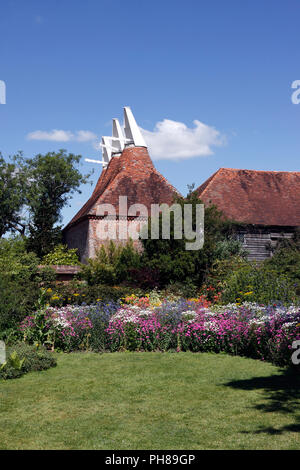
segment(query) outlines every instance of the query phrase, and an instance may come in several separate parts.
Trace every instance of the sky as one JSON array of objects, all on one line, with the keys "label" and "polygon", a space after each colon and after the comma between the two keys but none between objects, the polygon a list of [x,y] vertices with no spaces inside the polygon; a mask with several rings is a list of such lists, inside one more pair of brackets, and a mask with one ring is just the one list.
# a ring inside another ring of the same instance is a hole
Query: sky
[{"label": "sky", "polygon": [[111,119],[117,117],[122,121],[123,107],[130,106],[147,142],[155,166],[184,196],[187,192],[187,186],[193,184],[197,187],[220,167],[265,170],[300,171],[300,103],[291,84],[300,85],[300,49],[300,0],[93,0],[0,0],[0,150],[6,159],[20,150],[28,157],[61,149],[82,155],[81,172],[86,173],[95,168],[90,184],[81,187],[82,193],[75,195],[63,212],[63,223],[67,224],[89,197],[101,171],[101,165],[86,163],[84,158],[101,159],[98,143],[102,135],[111,135]]}]

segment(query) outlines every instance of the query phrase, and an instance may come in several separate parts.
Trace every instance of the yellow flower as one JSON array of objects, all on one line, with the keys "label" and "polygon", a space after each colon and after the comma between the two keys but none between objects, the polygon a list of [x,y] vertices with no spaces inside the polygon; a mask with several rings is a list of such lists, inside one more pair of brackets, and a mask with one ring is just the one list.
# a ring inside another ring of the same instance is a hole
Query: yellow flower
[{"label": "yellow flower", "polygon": [[77,293],[72,294],[75,296],[79,296],[79,294]]},{"label": "yellow flower", "polygon": [[49,287],[47,290],[48,293],[51,293],[52,291],[51,287],[50,289]]}]

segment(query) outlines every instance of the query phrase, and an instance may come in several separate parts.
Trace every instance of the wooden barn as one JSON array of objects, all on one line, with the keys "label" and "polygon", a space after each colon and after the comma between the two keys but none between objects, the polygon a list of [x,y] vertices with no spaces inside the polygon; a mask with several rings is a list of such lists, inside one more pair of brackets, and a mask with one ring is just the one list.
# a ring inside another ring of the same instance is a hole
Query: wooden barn
[{"label": "wooden barn", "polygon": [[272,252],[280,238],[291,238],[296,230],[300,225],[300,172],[263,171],[225,168],[221,168],[208,179],[196,190],[200,198],[206,206],[214,204],[230,219],[243,223],[236,236],[242,241],[244,248],[248,251],[250,260],[263,260],[272,256]]}]

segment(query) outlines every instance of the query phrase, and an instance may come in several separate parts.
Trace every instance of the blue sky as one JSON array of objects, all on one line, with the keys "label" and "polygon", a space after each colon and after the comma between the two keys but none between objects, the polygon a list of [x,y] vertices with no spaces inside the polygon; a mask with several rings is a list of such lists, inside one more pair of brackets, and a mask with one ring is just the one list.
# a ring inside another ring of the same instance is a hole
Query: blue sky
[{"label": "blue sky", "polygon": [[[156,168],[184,195],[188,184],[194,183],[198,186],[220,167],[272,170],[300,171],[300,106],[292,103],[292,82],[300,78],[300,32],[299,28],[300,0],[208,0],[42,0],[2,0],[0,7],[0,80],[6,81],[6,105],[0,104],[0,150],[5,157],[22,149],[27,157],[63,148],[87,158],[101,158],[92,136],[110,135],[112,117],[122,118],[122,106],[130,106],[138,123],[156,143],[153,157]],[[174,158],[165,141],[173,134],[166,134],[166,125],[169,121],[183,124],[182,143],[174,127],[175,146],[186,148],[188,138],[192,139],[190,154]],[[92,189],[89,185],[82,188],[82,194],[74,197],[69,208],[64,209],[64,223],[68,222],[91,194]],[[39,130],[51,135],[52,130],[64,131],[69,137],[66,141],[30,139]],[[92,165],[82,161],[82,172],[91,171]],[[196,120],[204,124],[203,132],[198,134]],[[102,168],[95,165],[94,184]],[[88,132],[83,139],[78,138],[83,130]]]}]

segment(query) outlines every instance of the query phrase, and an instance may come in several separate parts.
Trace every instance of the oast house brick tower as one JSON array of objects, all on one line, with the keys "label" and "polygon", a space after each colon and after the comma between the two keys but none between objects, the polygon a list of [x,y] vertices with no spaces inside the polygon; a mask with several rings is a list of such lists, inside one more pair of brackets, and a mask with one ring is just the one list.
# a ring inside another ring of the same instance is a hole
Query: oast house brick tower
[{"label": "oast house brick tower", "polygon": [[[106,232],[115,233],[117,237],[114,241],[118,243],[125,243],[133,233],[138,233],[151,214],[151,205],[165,203],[169,205],[173,203],[175,195],[179,195],[178,191],[156,170],[149,155],[146,144],[137,125],[130,109],[127,106],[124,110],[124,128],[122,129],[117,119],[113,119],[113,128],[112,137],[102,137],[102,154],[104,159],[100,162],[103,166],[101,174],[90,198],[63,230],[64,239],[69,248],[77,248],[81,261],[94,257],[98,248],[103,244],[107,244],[111,238]],[[134,243],[137,249],[141,249],[141,240],[135,239]],[[143,205],[143,207],[138,206],[130,207],[134,205]]]}]

